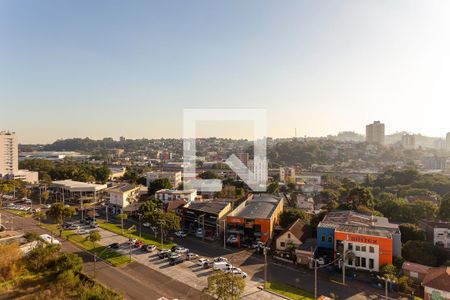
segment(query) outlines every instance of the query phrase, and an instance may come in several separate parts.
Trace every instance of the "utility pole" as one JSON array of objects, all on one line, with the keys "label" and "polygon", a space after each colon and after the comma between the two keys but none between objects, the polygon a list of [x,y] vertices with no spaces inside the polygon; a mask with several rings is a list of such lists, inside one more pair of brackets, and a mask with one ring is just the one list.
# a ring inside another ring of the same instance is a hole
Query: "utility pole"
[{"label": "utility pole", "polygon": [[343,276],[342,281],[343,285],[345,285],[346,284],[345,279],[345,275],[346,259],[346,251],[345,242],[344,240],[343,249],[343,254],[342,271]]},{"label": "utility pole", "polygon": [[314,258],[314,299],[317,300],[317,259]]},{"label": "utility pole", "polygon": [[222,220],[224,221],[224,237],[223,241],[224,245],[225,246],[223,246],[225,250],[226,248],[226,219]]},{"label": "utility pole", "polygon": [[267,285],[267,252],[268,248],[266,247],[263,248],[264,260],[264,289],[266,289]]},{"label": "utility pole", "polygon": [[141,237],[142,227],[141,220],[142,214],[139,213],[138,215],[139,225],[139,236],[141,239],[142,235]]}]

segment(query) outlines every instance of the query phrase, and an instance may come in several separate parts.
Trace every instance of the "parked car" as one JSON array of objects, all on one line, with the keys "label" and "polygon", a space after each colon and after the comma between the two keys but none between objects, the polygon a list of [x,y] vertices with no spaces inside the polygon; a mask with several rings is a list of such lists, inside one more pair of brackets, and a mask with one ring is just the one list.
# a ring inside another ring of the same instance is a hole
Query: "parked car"
[{"label": "parked car", "polygon": [[265,246],[263,242],[259,241],[255,243],[253,244],[252,244],[251,248],[256,249],[260,248],[264,248]]},{"label": "parked car", "polygon": [[119,247],[119,243],[113,243],[111,244],[107,247],[114,249],[118,249]]},{"label": "parked car", "polygon": [[322,257],[321,257],[317,259],[317,264],[320,265],[324,265],[325,263],[325,259]]},{"label": "parked car", "polygon": [[52,206],[49,204],[42,204],[42,207],[48,209]]},{"label": "parked car", "polygon": [[228,262],[228,259],[224,257],[217,257],[212,260],[215,262]]},{"label": "parked car", "polygon": [[133,238],[131,238],[128,240],[128,244],[130,244],[134,245],[137,241],[137,239]]},{"label": "parked car", "polygon": [[60,241],[51,236],[47,234],[43,234],[39,236],[41,237],[40,238],[45,242],[51,244],[56,244],[60,245],[61,243]]},{"label": "parked car", "polygon": [[177,247],[175,250],[175,252],[180,254],[184,253],[188,253],[189,251],[189,249],[182,247]]},{"label": "parked car", "polygon": [[180,237],[178,238],[183,238],[187,236],[187,234],[185,232],[181,231],[177,231],[176,233],[175,231],[175,236]]},{"label": "parked car", "polygon": [[76,225],[72,224],[74,225],[69,225],[67,228],[67,229],[72,230],[80,230],[80,226]]},{"label": "parked car", "polygon": [[171,259],[175,259],[181,257],[181,254],[175,252],[171,252],[173,253],[170,253],[168,258]]},{"label": "parked car", "polygon": [[191,260],[195,259],[199,257],[197,254],[193,253],[188,253],[187,255],[187,259],[190,260]]},{"label": "parked car", "polygon": [[134,247],[139,248],[140,248],[145,244],[141,241],[137,240],[134,244]]},{"label": "parked car", "polygon": [[184,259],[182,257],[178,257],[174,259],[171,259],[169,263],[169,264],[173,266],[174,265],[184,262]]},{"label": "parked car", "polygon": [[166,258],[170,255],[170,251],[166,250],[160,250],[158,253],[158,257],[161,259]]},{"label": "parked car", "polygon": [[237,237],[233,235],[230,235],[227,240],[227,243],[232,244],[237,243],[238,241]]},{"label": "parked car", "polygon": [[241,277],[245,279],[247,277],[247,273],[244,272],[240,269],[235,267],[231,267],[233,268],[227,269],[223,272],[230,273],[231,273],[237,276]]},{"label": "parked car", "polygon": [[200,258],[197,262],[197,265],[200,266],[204,266],[204,264],[208,262],[208,260],[204,258]]},{"label": "parked car", "polygon": [[224,271],[228,269],[231,269],[233,266],[230,264],[226,262],[214,262],[213,265],[213,270],[219,270]]},{"label": "parked car", "polygon": [[78,229],[77,233],[81,235],[84,234],[88,234],[89,232],[89,231],[83,228],[79,228],[81,229]]},{"label": "parked car", "polygon": [[149,252],[153,252],[156,248],[156,246],[154,245],[146,245],[145,248],[146,251]]},{"label": "parked car", "polygon": [[148,228],[150,228],[150,223],[149,222],[145,222],[141,224],[143,225],[141,226]]},{"label": "parked car", "polygon": [[204,235],[203,230],[202,228],[201,228],[197,228],[196,235],[198,237],[203,237],[203,233]]},{"label": "parked car", "polygon": [[90,228],[98,228],[99,226],[97,223],[91,222],[90,226],[89,224]]}]

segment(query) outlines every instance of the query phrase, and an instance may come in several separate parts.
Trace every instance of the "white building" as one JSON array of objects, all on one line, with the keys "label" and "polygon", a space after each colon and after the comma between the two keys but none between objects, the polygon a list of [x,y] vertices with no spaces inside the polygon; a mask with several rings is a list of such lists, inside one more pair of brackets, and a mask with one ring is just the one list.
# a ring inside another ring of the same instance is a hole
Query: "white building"
[{"label": "white building", "polygon": [[288,249],[288,248],[292,246],[296,248],[303,243],[305,231],[306,231],[305,223],[298,219],[289,227],[280,234],[276,239],[276,250],[280,251],[284,251]]},{"label": "white building", "polygon": [[4,131],[0,131],[0,177],[5,177],[10,176],[18,172],[18,143],[16,134],[14,132]]},{"label": "white building", "polygon": [[146,174],[147,180],[147,186],[153,181],[157,179],[164,178],[165,178],[169,179],[170,183],[171,183],[172,187],[177,188],[178,186],[182,181],[182,172],[180,171],[175,172],[165,171],[151,171],[153,172],[149,172]]},{"label": "white building", "polygon": [[109,205],[113,207],[115,211],[122,210],[127,207],[131,204],[137,202],[139,197],[140,187],[125,183],[114,187],[108,190],[109,196]]},{"label": "white building", "polygon": [[26,170],[18,170],[18,172],[14,174],[14,179],[22,180],[23,181],[33,184],[35,184],[39,182],[39,173],[37,172]]},{"label": "white building", "polygon": [[195,189],[183,190],[167,189],[163,189],[158,191],[155,193],[155,198],[165,203],[176,200],[183,199],[187,200],[188,203],[194,202],[196,200],[197,194],[197,190]]},{"label": "white building", "polygon": [[126,171],[126,168],[124,167],[110,167],[109,169],[111,173],[109,177],[110,181],[111,180],[117,179],[123,177]]},{"label": "white building", "polygon": [[420,221],[419,224],[420,226],[425,232],[427,240],[431,242],[435,245],[441,246],[447,249],[450,249],[450,222],[434,221]]}]

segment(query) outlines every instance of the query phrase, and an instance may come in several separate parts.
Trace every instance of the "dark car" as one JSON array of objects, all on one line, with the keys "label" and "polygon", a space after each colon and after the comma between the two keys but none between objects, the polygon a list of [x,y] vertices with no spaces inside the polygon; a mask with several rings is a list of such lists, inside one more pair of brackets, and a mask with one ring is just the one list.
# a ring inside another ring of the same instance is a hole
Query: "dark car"
[{"label": "dark car", "polygon": [[107,247],[114,249],[118,249],[119,247],[119,243],[113,243],[111,244]]},{"label": "dark car", "polygon": [[163,259],[169,257],[170,253],[170,252],[166,250],[162,250],[158,253],[158,257],[161,259]]},{"label": "dark car", "polygon": [[184,257],[177,257],[179,258],[171,259],[169,263],[173,266],[174,265],[179,264],[185,261]]}]

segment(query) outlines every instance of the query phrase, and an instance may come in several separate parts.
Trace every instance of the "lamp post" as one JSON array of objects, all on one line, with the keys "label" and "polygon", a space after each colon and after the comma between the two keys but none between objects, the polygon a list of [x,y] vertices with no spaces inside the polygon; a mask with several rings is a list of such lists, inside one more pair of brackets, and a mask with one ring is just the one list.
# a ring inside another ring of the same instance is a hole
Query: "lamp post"
[{"label": "lamp post", "polygon": [[391,278],[393,279],[387,277],[377,276],[377,278],[385,282],[385,299],[388,299],[388,283],[394,283],[396,282],[395,279]]},{"label": "lamp post", "polygon": [[158,224],[160,224],[161,241],[161,249],[163,246],[163,224],[165,224],[165,221],[163,219],[159,219],[158,222]]},{"label": "lamp post", "polygon": [[267,253],[270,248],[266,247],[263,247],[264,261],[264,287],[266,290],[267,282],[267,267],[268,269],[267,262]]},{"label": "lamp post", "polygon": [[142,237],[141,232],[142,234],[142,226],[141,222],[142,214],[140,213],[138,213],[139,227],[139,235],[140,239]]}]

